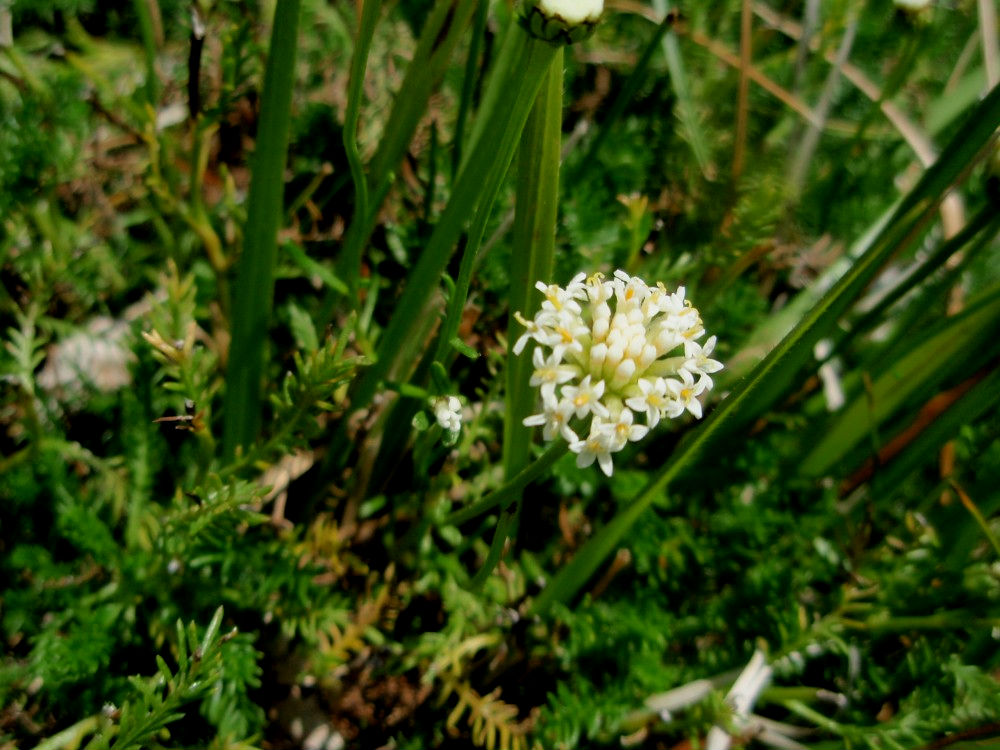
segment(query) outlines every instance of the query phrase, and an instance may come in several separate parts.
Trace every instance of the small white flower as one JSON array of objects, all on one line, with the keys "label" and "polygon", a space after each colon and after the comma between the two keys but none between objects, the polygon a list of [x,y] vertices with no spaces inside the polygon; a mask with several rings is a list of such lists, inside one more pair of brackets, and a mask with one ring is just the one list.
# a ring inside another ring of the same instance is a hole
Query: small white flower
[{"label": "small white flower", "polygon": [[678,417],[686,410],[698,419],[702,418],[702,407],[698,397],[706,388],[706,384],[701,379],[696,384],[690,371],[683,369],[678,373],[681,378],[681,382],[671,379],[666,380],[667,390],[673,400],[667,410],[667,416],[674,418]]},{"label": "small white flower", "polygon": [[545,408],[542,413],[529,416],[522,421],[525,426],[543,426],[543,439],[548,440],[553,440],[557,434],[562,436],[567,442],[572,444],[579,440],[578,435],[568,426],[575,410],[572,404],[568,399],[557,402],[553,400],[545,402]]},{"label": "small white flower", "polygon": [[638,380],[637,385],[642,395],[626,399],[625,403],[631,409],[637,412],[645,412],[647,424],[651,429],[657,425],[661,417],[661,412],[669,405],[669,400],[666,394],[667,387],[666,382],[661,376],[653,379],[642,378]]},{"label": "small white flower", "polygon": [[539,343],[552,348],[555,356],[561,358],[568,352],[579,354],[584,351],[585,342],[589,343],[591,328],[583,322],[580,314],[565,309],[553,320],[543,321],[535,338]]},{"label": "small white flower", "polygon": [[431,399],[431,405],[437,422],[445,432],[456,432],[460,430],[462,421],[461,412],[461,404],[458,398],[454,396],[439,396]]},{"label": "small white flower", "polygon": [[546,285],[540,281],[536,283],[535,288],[542,292],[546,296],[546,300],[542,304],[542,309],[561,314],[564,310],[578,314],[582,311],[579,305],[575,298],[574,290],[570,289],[565,289],[554,284]]},{"label": "small white flower", "polygon": [[629,408],[623,408],[615,421],[609,425],[609,433],[614,451],[622,450],[628,442],[635,442],[640,440],[650,431],[648,426],[634,424],[634,414]]},{"label": "small white flower", "polygon": [[535,369],[530,381],[531,386],[541,386],[540,390],[544,399],[548,400],[554,397],[556,385],[568,382],[579,374],[579,368],[573,365],[562,364],[561,357],[557,357],[555,353],[546,358],[542,347],[535,347],[533,354],[533,364]]},{"label": "small white flower", "polygon": [[539,329],[538,324],[533,321],[525,319],[520,312],[515,312],[514,316],[518,323],[525,327],[525,332],[518,338],[513,347],[512,350],[515,355],[520,355],[526,345],[530,340],[534,339]]},{"label": "small white flower", "polygon": [[723,369],[722,363],[709,357],[714,350],[716,343],[716,337],[712,336],[702,345],[695,341],[685,340],[684,344],[686,360],[682,367],[693,375],[698,376],[700,380],[705,382],[705,389],[711,389],[714,384],[709,374]]},{"label": "small white flower", "polygon": [[612,436],[606,425],[596,416],[592,421],[590,434],[586,440],[579,440],[570,444],[570,449],[577,454],[576,464],[580,468],[585,468],[593,464],[596,459],[605,475],[611,477],[613,470],[613,465],[611,457],[612,447]]},{"label": "small white flower", "polygon": [[583,418],[588,414],[592,413],[607,419],[609,415],[608,410],[600,400],[605,390],[605,384],[603,379],[591,384],[591,375],[586,375],[579,386],[566,385],[562,389],[563,398],[569,402],[575,411],[576,418]]}]

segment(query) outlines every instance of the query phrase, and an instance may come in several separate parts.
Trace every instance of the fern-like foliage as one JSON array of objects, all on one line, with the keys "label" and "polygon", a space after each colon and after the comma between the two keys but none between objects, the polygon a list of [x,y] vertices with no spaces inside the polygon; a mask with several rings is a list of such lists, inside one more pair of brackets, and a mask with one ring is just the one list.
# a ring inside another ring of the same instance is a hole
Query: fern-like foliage
[{"label": "fern-like foliage", "polygon": [[351,656],[363,653],[369,647],[366,638],[369,631],[379,623],[393,596],[391,580],[395,572],[391,564],[385,576],[386,581],[376,594],[360,604],[356,612],[349,622],[341,626],[331,622],[328,628],[318,634],[318,654],[313,667],[322,673],[338,676],[338,668],[343,666]]},{"label": "fern-like foliage", "polygon": [[335,411],[342,405],[346,385],[366,362],[365,357],[345,355],[345,351],[351,330],[349,325],[336,337],[330,336],[315,350],[304,355],[297,352],[293,355],[294,369],[286,373],[278,390],[270,396],[273,415],[268,437],[252,447],[226,470],[230,471],[260,463],[270,463],[305,446],[320,430],[322,426],[316,414]]},{"label": "fern-like foliage", "polygon": [[501,689],[497,688],[484,696],[474,689],[468,679],[469,664],[474,656],[482,650],[496,647],[502,641],[499,633],[489,632],[474,635],[456,642],[446,643],[440,638],[438,654],[425,673],[425,679],[434,679],[439,686],[438,699],[442,705],[454,696],[458,699],[448,716],[445,726],[455,736],[462,734],[457,725],[465,717],[474,745],[489,750],[526,750],[529,746],[529,735],[534,723],[531,717],[518,721],[519,708],[500,699]]},{"label": "fern-like foliage", "polygon": [[224,646],[238,635],[236,629],[224,634],[220,632],[224,612],[220,606],[202,634],[193,622],[185,626],[179,620],[176,625],[176,668],[172,670],[163,656],[156,655],[157,673],[146,677],[136,675],[128,679],[131,691],[120,707],[107,703],[100,714],[86,718],[43,742],[38,748],[50,749],[79,746],[89,736],[85,750],[126,750],[149,747],[153,741],[167,731],[167,727],[186,716],[181,709],[188,703],[219,692],[224,673]]},{"label": "fern-like foliage", "polygon": [[532,723],[530,718],[518,722],[518,707],[500,700],[501,689],[497,688],[486,695],[481,695],[471,687],[468,682],[446,678],[443,682],[441,697],[446,700],[453,693],[458,696],[458,701],[446,720],[448,730],[458,735],[457,723],[468,713],[467,719],[474,744],[487,750],[525,750],[529,747],[528,736]]},{"label": "fern-like foliage", "polygon": [[186,629],[179,621],[177,625],[177,670],[172,672],[162,656],[157,656],[158,674],[151,677],[131,677],[130,682],[138,695],[124,704],[118,715],[116,736],[111,746],[117,750],[143,747],[162,729],[183,716],[178,710],[185,703],[205,696],[222,676],[222,645],[237,634],[235,630],[225,635],[219,634],[223,613],[220,606],[200,639],[196,626],[190,622]]},{"label": "fern-like foliage", "polygon": [[0,375],[4,381],[12,386],[15,392],[14,396],[9,402],[17,411],[17,416],[20,427],[18,432],[26,437],[39,438],[43,408],[38,398],[34,372],[44,359],[45,337],[37,329],[34,310],[18,315],[18,326],[7,328],[7,339],[4,343],[5,355],[0,366]]}]

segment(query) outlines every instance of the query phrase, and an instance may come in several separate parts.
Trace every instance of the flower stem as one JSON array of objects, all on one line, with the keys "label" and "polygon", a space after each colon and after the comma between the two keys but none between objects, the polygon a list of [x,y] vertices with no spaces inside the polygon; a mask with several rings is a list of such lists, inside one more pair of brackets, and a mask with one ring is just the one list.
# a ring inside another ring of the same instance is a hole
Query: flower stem
[{"label": "flower stem", "polygon": [[[343,132],[343,143],[351,174],[355,196],[352,224],[359,224],[368,214],[369,190],[357,144],[357,130],[366,68],[372,39],[381,4],[380,0],[365,0],[362,7],[358,36],[352,60],[348,101]],[[360,245],[357,249],[358,258],[349,258],[347,266],[347,283],[352,299],[356,299],[360,272]]]},{"label": "flower stem", "polygon": [[525,487],[545,472],[557,461],[568,452],[568,444],[563,441],[555,441],[534,462],[530,463],[498,489],[471,506],[459,510],[445,518],[441,525],[459,525],[477,517],[497,507],[506,509],[517,500]]}]

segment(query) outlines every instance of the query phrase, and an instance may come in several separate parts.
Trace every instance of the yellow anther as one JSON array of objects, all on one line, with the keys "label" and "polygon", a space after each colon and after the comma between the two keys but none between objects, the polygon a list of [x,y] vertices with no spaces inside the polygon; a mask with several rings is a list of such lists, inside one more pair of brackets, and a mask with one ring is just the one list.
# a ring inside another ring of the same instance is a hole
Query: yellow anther
[{"label": "yellow anther", "polygon": [[559,287],[556,285],[549,285],[546,294],[548,301],[554,306],[557,311],[562,309],[562,305],[558,297]]},{"label": "yellow anther", "polygon": [[590,399],[589,394],[583,393],[579,393],[575,398],[573,402],[575,406],[579,407],[589,402]]},{"label": "yellow anther", "polygon": [[561,336],[564,343],[570,343],[573,341],[573,337],[570,331],[564,327],[558,326],[556,330]]}]

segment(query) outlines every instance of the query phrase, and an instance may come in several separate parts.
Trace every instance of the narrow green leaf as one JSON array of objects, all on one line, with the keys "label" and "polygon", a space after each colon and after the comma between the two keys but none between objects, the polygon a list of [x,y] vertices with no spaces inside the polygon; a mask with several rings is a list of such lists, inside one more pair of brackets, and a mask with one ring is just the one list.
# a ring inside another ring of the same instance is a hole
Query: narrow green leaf
[{"label": "narrow green leaf", "polygon": [[440,394],[448,394],[452,389],[452,385],[450,381],[446,370],[441,362],[436,361],[431,364],[430,373],[435,389]]},{"label": "narrow green leaf", "polygon": [[569,452],[568,444],[563,441],[555,441],[537,458],[499,488],[474,504],[453,513],[443,520],[442,525],[459,525],[499,507],[505,509],[515,502],[525,487],[544,473],[557,461]]},{"label": "narrow green leaf", "polygon": [[478,0],[472,26],[472,35],[470,40],[462,82],[453,140],[452,176],[457,176],[464,148],[465,128],[468,116],[472,106],[472,97],[479,71],[479,55],[485,33],[488,14],[489,4],[486,0]]},{"label": "narrow green leaf", "polygon": [[156,71],[157,41],[155,37],[153,20],[150,3],[145,0],[133,0],[133,7],[139,23],[139,29],[144,49],[146,66],[145,77],[145,90],[147,102],[155,109],[158,103],[159,95],[159,81]]},{"label": "narrow green leaf", "polygon": [[493,539],[486,558],[482,566],[472,580],[471,585],[472,589],[479,589],[489,577],[501,559],[508,537],[512,535],[517,518],[517,511],[510,509],[502,512],[495,529]]},{"label": "narrow green leaf", "polygon": [[[419,41],[403,82],[396,97],[378,149],[372,160],[370,174],[372,189],[370,199],[366,199],[366,210],[363,215],[356,211],[345,237],[343,253],[338,265],[342,275],[350,279],[358,272],[364,249],[376,224],[379,209],[395,179],[395,173],[427,108],[431,95],[442,79],[451,55],[469,20],[476,0],[456,0],[452,2],[436,3],[424,23]],[[323,305],[328,317],[336,297],[329,293]],[[331,288],[338,295],[340,290]]]},{"label": "narrow green leaf", "polygon": [[253,162],[243,249],[236,283],[231,342],[224,403],[224,454],[231,457],[239,446],[247,446],[255,439],[259,426],[264,351],[272,306],[279,223],[283,215],[282,205],[284,185],[283,175],[287,152],[300,0],[282,0],[276,7],[262,95],[258,136]]},{"label": "narrow green leaf", "polygon": [[[343,143],[351,174],[354,190],[354,207],[352,224],[361,222],[368,213],[368,183],[362,165],[357,142],[357,129],[365,75],[371,43],[376,23],[381,6],[381,0],[365,0],[362,5],[358,36],[352,58],[347,107],[342,135]],[[360,254],[357,258],[351,257],[345,269],[348,287],[352,296],[356,298],[360,276]]]},{"label": "narrow green leaf", "polygon": [[[690,147],[703,175],[710,178],[713,170],[711,162],[710,149],[705,135],[706,131],[699,120],[697,108],[691,90],[677,34],[671,31],[662,36],[661,44],[666,60],[670,84],[677,99],[677,115],[681,125],[683,137]],[[655,9],[666,17],[670,8],[666,0],[654,0],[653,5]]]},{"label": "narrow green leaf", "polygon": [[155,658],[159,673],[163,679],[165,685],[169,686],[172,685],[173,676],[168,666],[163,658],[158,653]]},{"label": "narrow green leaf", "polygon": [[289,315],[289,326],[297,346],[302,350],[309,352],[316,351],[319,347],[318,337],[312,320],[308,313],[296,304],[290,303],[287,307]]},{"label": "narrow green leaf", "polygon": [[414,415],[411,422],[413,429],[419,432],[423,432],[429,429],[431,425],[430,419],[427,412],[421,410]]},{"label": "narrow green leaf", "polygon": [[215,612],[212,619],[209,624],[201,641],[200,648],[203,657],[214,644],[223,618],[223,607],[219,606]]},{"label": "narrow green leaf", "polygon": [[[615,127],[631,101],[639,90],[647,74],[649,65],[656,50],[674,22],[672,16],[665,14],[664,18],[657,27],[653,35],[647,42],[639,59],[617,94],[607,114],[599,123],[597,132],[585,156],[578,162],[581,167],[594,163],[594,158],[604,143],[615,131]],[[673,61],[679,64],[679,56]]]},{"label": "narrow green leaf", "polygon": [[283,245],[283,249],[300,269],[308,275],[315,276],[329,288],[341,294],[347,294],[347,286],[329,269],[307,255],[301,246],[293,242],[287,242]]},{"label": "narrow green leaf", "polygon": [[932,456],[949,440],[956,436],[962,427],[973,423],[987,414],[995,411],[1000,403],[1000,369],[994,369],[986,377],[970,389],[963,397],[937,418],[895,458],[874,475],[873,484],[876,494],[896,492],[907,477],[927,462],[928,456]]},{"label": "narrow green leaf", "polygon": [[187,667],[188,656],[187,641],[185,635],[185,630],[182,622],[179,618],[176,622],[177,642],[178,656],[177,660],[179,670],[185,670]]},{"label": "narrow green leaf", "polygon": [[530,350],[516,356],[512,350],[522,330],[514,315],[520,314],[530,319],[541,306],[542,298],[535,287],[536,282],[554,283],[553,274],[555,239],[558,210],[562,117],[563,52],[560,48],[547,71],[546,79],[524,128],[518,157],[511,266],[511,283],[509,297],[503,460],[505,477],[512,477],[526,465],[529,459],[533,434],[532,428],[523,425],[523,420],[535,410],[536,391],[529,383],[533,369]]},{"label": "narrow green leaf", "polygon": [[431,95],[447,69],[455,48],[467,29],[477,4],[477,0],[450,0],[433,4],[430,14],[424,22],[416,49],[392,108],[385,130],[385,134],[372,161],[373,184],[378,185],[387,181],[402,159],[425,112]]},{"label": "narrow green leaf", "polygon": [[957,235],[939,245],[913,272],[909,273],[870,310],[851,326],[850,330],[838,344],[838,348],[853,337],[872,328],[883,320],[885,314],[895,303],[929,277],[949,259],[958,253],[963,253],[965,263],[985,246],[1000,228],[1000,219],[995,206],[987,205],[976,214]]},{"label": "narrow green leaf", "polygon": [[449,342],[451,347],[461,354],[469,359],[474,360],[478,359],[479,353],[472,347],[467,344],[458,337],[453,337]]}]

